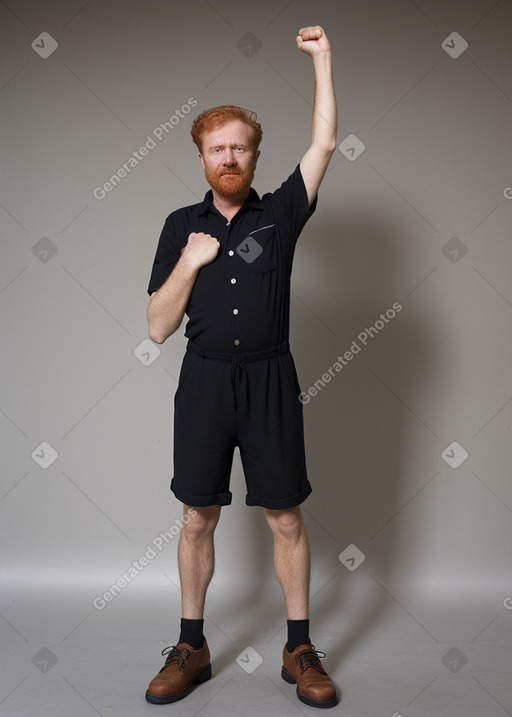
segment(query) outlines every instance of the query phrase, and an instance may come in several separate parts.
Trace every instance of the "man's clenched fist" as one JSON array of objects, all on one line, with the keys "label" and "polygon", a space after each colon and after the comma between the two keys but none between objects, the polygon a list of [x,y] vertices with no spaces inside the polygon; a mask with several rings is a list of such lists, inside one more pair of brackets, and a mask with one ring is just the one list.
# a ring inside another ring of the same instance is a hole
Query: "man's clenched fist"
[{"label": "man's clenched fist", "polygon": [[302,28],[298,31],[296,39],[297,45],[299,49],[312,57],[317,56],[325,52],[331,52],[330,44],[322,28],[319,25]]},{"label": "man's clenched fist", "polygon": [[187,245],[181,251],[181,257],[189,263],[193,267],[198,269],[212,262],[216,257],[220,248],[220,244],[218,240],[210,235],[202,232],[192,232],[188,238]]}]

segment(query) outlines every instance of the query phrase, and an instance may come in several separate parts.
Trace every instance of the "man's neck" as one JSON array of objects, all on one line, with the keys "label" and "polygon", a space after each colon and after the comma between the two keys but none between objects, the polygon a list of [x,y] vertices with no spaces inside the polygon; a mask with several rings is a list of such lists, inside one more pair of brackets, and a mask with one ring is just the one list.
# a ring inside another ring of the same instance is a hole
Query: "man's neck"
[{"label": "man's neck", "polygon": [[217,193],[216,191],[212,189],[213,197],[213,203],[217,210],[230,222],[245,203],[250,193],[250,188],[249,188],[243,192],[232,197],[226,197]]}]

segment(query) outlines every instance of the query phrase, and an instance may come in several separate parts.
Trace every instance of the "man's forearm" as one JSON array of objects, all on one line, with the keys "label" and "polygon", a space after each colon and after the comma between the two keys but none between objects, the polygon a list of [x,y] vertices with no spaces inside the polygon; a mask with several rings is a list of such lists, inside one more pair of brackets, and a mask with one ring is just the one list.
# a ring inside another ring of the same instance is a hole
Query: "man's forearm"
[{"label": "man's forearm", "polygon": [[216,238],[202,232],[193,232],[189,235],[186,246],[181,250],[180,258],[164,284],[151,296],[147,311],[147,315],[150,338],[157,343],[162,343],[173,333],[178,329],[181,324],[191,292],[200,269],[214,260],[217,255],[220,244]]},{"label": "man's forearm", "polygon": [[331,153],[336,149],[337,126],[337,108],[334,88],[331,52],[327,51],[313,58],[315,77],[315,85],[312,127],[312,144],[319,148]]},{"label": "man's forearm", "polygon": [[180,259],[171,274],[162,286],[151,295],[147,311],[147,316],[149,332],[149,337],[155,342],[161,344],[180,327],[193,286],[199,269],[193,269],[185,262]]},{"label": "man's forearm", "polygon": [[301,160],[300,167],[307,194],[308,206],[312,205],[324,176],[331,157],[336,148],[337,128],[337,110],[334,87],[331,51],[330,44],[325,33],[319,25],[299,29],[296,39],[298,48],[312,58],[314,66],[315,85],[311,144]]}]

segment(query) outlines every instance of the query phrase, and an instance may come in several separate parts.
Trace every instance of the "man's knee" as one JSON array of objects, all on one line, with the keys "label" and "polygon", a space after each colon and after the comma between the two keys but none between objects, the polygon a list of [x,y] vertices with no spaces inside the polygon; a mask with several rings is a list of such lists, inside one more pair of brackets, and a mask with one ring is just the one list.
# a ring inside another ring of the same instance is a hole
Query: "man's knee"
[{"label": "man's knee", "polygon": [[198,507],[184,506],[184,516],[188,516],[188,519],[183,521],[182,533],[185,533],[187,538],[193,540],[198,540],[210,536],[214,531],[219,519],[221,507],[219,506]]},{"label": "man's knee", "polygon": [[266,519],[270,528],[275,536],[290,540],[298,540],[302,534],[304,530],[301,511],[299,506],[293,508],[280,510],[264,509]]}]

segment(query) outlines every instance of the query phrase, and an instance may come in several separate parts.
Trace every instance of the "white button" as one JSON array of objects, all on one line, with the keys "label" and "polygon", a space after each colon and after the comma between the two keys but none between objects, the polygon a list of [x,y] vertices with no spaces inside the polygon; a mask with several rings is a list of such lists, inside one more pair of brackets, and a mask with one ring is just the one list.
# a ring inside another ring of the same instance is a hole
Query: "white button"
[{"label": "white button", "polygon": [[235,284],[236,283],[236,279],[234,278],[232,278],[231,281],[232,284]]},{"label": "white button", "polygon": [[233,309],[233,314],[237,315],[238,313],[238,309]]},{"label": "white button", "polygon": [[234,342],[234,344],[238,346],[240,342],[239,339],[235,339]]},{"label": "white button", "polygon": [[234,255],[234,251],[232,250],[231,250],[228,252],[229,256],[233,256]]}]

